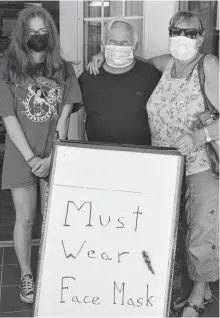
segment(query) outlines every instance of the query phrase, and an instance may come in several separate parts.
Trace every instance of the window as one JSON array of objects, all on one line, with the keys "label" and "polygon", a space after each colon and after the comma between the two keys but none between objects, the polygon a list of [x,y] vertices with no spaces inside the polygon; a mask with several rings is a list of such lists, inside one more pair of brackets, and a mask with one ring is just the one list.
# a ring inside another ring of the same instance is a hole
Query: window
[{"label": "window", "polygon": [[142,56],[143,42],[143,1],[123,1],[125,0],[117,1],[84,1],[83,11],[84,21],[84,67],[91,60],[92,56],[100,52],[101,50],[101,37],[105,24],[109,21],[114,18],[119,17],[126,19],[133,24],[138,35],[139,43],[137,55]]},{"label": "window", "polygon": [[205,30],[205,36],[203,45],[201,49],[201,52],[206,53],[210,53],[214,55],[219,56],[219,33],[218,10],[218,1],[180,1],[180,10],[188,10],[193,12],[199,15],[203,23]]}]

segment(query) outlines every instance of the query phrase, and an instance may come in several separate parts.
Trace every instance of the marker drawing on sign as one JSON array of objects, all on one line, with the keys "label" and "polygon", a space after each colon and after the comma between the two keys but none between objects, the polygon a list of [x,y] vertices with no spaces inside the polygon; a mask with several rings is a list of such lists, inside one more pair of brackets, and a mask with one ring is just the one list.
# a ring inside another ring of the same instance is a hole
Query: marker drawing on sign
[{"label": "marker drawing on sign", "polygon": [[146,264],[147,264],[148,268],[152,273],[153,274],[155,275],[155,273],[153,269],[152,264],[148,255],[146,251],[142,251],[142,255]]}]

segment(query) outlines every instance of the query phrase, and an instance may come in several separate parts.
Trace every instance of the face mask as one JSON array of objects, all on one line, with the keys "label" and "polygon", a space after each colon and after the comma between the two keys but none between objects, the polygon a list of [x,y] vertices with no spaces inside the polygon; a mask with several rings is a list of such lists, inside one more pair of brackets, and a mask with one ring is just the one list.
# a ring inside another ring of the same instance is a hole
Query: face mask
[{"label": "face mask", "polygon": [[131,46],[122,46],[110,45],[106,45],[105,48],[105,55],[106,63],[110,66],[116,68],[122,68],[131,65],[134,59],[133,47]]},{"label": "face mask", "polygon": [[48,34],[44,34],[42,35],[36,34],[38,35],[32,35],[29,39],[27,43],[27,44],[29,48],[30,49],[36,52],[41,52],[45,50],[48,46]]},{"label": "face mask", "polygon": [[177,36],[175,37],[170,37],[170,43],[169,48],[171,53],[173,57],[179,60],[186,61],[194,57],[196,54],[198,50],[196,48],[197,39],[191,39],[184,36]]}]

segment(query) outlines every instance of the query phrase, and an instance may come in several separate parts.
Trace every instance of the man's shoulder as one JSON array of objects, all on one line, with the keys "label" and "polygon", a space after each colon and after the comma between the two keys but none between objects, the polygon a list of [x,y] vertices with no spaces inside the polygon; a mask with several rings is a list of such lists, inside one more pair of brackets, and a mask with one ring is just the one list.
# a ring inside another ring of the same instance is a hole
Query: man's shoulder
[{"label": "man's shoulder", "polygon": [[93,81],[96,77],[96,79],[99,78],[99,74],[95,75],[94,74],[90,74],[90,71],[84,70],[79,77],[79,83],[87,83]]},{"label": "man's shoulder", "polygon": [[83,71],[80,75],[78,79],[80,80],[78,81],[82,81],[88,77],[89,73],[89,72],[85,70],[86,71]]},{"label": "man's shoulder", "polygon": [[149,76],[149,72],[151,74],[155,74],[160,75],[160,73],[157,69],[156,67],[149,63],[145,61],[142,61],[137,59],[136,61],[136,65],[135,65],[137,70],[144,74],[148,73]]}]

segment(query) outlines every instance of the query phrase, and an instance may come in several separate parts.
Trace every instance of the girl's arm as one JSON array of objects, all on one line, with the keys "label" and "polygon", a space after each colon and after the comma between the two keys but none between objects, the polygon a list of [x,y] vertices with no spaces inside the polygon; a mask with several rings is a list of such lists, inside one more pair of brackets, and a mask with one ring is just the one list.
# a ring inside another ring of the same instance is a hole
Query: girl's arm
[{"label": "girl's arm", "polygon": [[[65,140],[67,137],[68,130],[70,117],[73,108],[73,104],[65,104],[62,109],[62,111],[59,119],[58,120],[56,130],[57,131],[59,135],[59,139]],[[50,168],[51,161],[51,157],[52,153],[50,153],[50,155],[46,158],[44,158],[40,161],[38,163],[32,170],[33,173],[38,177],[43,178],[48,176]]]},{"label": "girl's arm", "polygon": [[29,145],[22,128],[16,116],[3,116],[3,121],[7,132],[12,141],[21,153],[26,161],[31,160],[29,159],[33,158],[29,163],[29,164],[32,168],[40,159],[40,158],[35,157],[33,152]]},{"label": "girl's arm", "polygon": [[57,126],[56,130],[58,131],[59,135],[59,139],[63,139],[63,140],[67,139],[68,128],[69,126],[70,116],[72,113],[73,105],[71,104],[65,104],[62,109],[62,111],[59,119],[57,123]]}]

